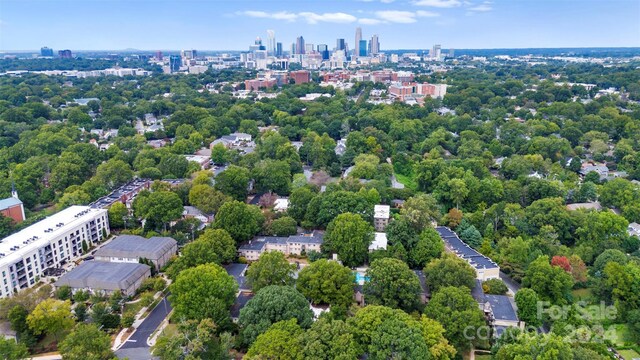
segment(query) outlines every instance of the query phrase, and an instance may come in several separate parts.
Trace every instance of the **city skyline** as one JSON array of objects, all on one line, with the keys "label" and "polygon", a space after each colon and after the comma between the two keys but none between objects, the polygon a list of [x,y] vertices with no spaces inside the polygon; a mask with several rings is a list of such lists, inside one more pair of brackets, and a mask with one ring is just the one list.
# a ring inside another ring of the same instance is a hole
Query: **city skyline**
[{"label": "city skyline", "polygon": [[627,47],[640,46],[640,1],[621,0],[605,2],[587,1],[542,1],[524,0],[516,2],[497,1],[427,0],[365,0],[331,1],[321,3],[280,1],[205,2],[197,1],[147,1],[125,2],[121,0],[89,2],[65,1],[4,1],[0,22],[0,50],[36,50],[45,45],[54,49],[101,50],[119,50],[132,48],[145,51],[170,49],[243,50],[258,36],[268,40],[268,30],[274,31],[276,40],[287,49],[299,35],[312,44],[333,44],[339,38],[344,38],[349,49],[355,49],[354,36],[356,28],[362,28],[362,39],[369,39],[376,33],[382,40],[382,49],[430,49],[436,42],[447,48],[481,49],[490,48],[596,47]]}]

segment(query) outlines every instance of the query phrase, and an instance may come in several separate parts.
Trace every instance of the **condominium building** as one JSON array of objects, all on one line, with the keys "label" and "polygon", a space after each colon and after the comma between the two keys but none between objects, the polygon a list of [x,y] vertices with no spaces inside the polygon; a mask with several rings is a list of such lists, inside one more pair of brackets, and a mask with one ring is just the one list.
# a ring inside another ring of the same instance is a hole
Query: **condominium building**
[{"label": "condominium building", "polygon": [[46,276],[54,269],[58,268],[82,255],[83,249],[83,243],[87,247],[102,241],[104,235],[108,235],[110,231],[108,223],[108,214],[106,209],[95,209],[85,206],[72,206],[5,238],[0,241],[0,297],[10,296],[15,291],[30,287],[37,283],[42,276]]},{"label": "condominium building", "polygon": [[460,239],[457,234],[448,228],[443,226],[437,226],[436,230],[444,242],[446,250],[451,252],[460,258],[468,262],[476,271],[476,279],[483,281],[490,279],[498,279],[500,270],[499,266],[489,258],[481,254]]},{"label": "condominium building", "polygon": [[374,205],[374,227],[377,232],[384,232],[387,225],[388,225],[390,217],[390,205]]},{"label": "condominium building", "polygon": [[238,252],[239,256],[244,257],[249,261],[253,261],[258,260],[261,254],[268,251],[279,251],[287,255],[301,255],[313,251],[320,252],[323,239],[323,233],[313,232],[315,233],[283,237],[279,237],[269,236],[256,238],[239,247]]}]

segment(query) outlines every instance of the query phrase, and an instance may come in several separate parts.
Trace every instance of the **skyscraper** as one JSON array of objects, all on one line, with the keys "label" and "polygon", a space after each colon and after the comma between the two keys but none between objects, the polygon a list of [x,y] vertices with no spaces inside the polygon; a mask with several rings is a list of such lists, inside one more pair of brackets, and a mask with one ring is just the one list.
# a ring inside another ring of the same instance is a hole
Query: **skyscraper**
[{"label": "skyscraper", "polygon": [[276,46],[275,31],[273,30],[267,30],[268,37],[267,44],[267,50],[269,55],[275,55],[276,50]]},{"label": "skyscraper", "polygon": [[336,51],[345,50],[345,41],[346,40],[338,38],[336,44]]},{"label": "skyscraper", "polygon": [[169,64],[170,70],[172,73],[177,72],[180,70],[180,67],[182,63],[182,57],[179,55],[171,55],[169,60]]},{"label": "skyscraper", "polygon": [[73,56],[71,50],[67,50],[69,49],[65,50],[60,50],[58,51],[58,55],[60,58],[67,59],[73,58]]},{"label": "skyscraper", "polygon": [[431,55],[430,53],[431,58],[438,59],[440,58],[441,54],[441,45],[437,44],[435,44],[432,49]]},{"label": "skyscraper", "polygon": [[317,47],[317,51],[322,55],[322,59],[324,60],[328,60],[329,59],[329,55],[328,46],[325,44],[319,44]]},{"label": "skyscraper", "polygon": [[49,48],[45,46],[41,48],[41,56],[44,57],[53,57],[53,49]]},{"label": "skyscraper", "polygon": [[277,57],[282,57],[283,55],[283,47],[281,42],[277,42],[276,44],[275,55]]},{"label": "skyscraper", "polygon": [[360,40],[355,48],[359,50],[356,51],[356,56],[361,57],[366,57],[367,55],[367,41],[365,40]]},{"label": "skyscraper", "polygon": [[161,60],[163,59],[163,55],[162,51],[157,51],[155,57],[157,58],[155,59]]},{"label": "skyscraper", "polygon": [[452,48],[449,49],[448,57],[449,57],[453,58],[454,56],[454,51],[456,51]]},{"label": "skyscraper", "polygon": [[374,34],[371,39],[370,43],[370,47],[369,51],[371,55],[375,55],[379,53],[380,49],[379,39],[377,34]]},{"label": "skyscraper", "polygon": [[[357,56],[362,56],[361,54],[362,50],[361,45],[362,35],[362,31],[360,27],[358,27],[356,28],[355,39],[355,50],[354,54],[357,58]],[[366,40],[365,43],[366,45]]]},{"label": "skyscraper", "polygon": [[305,54],[305,42],[303,37],[301,36],[299,36],[296,40],[295,53],[298,54]]}]

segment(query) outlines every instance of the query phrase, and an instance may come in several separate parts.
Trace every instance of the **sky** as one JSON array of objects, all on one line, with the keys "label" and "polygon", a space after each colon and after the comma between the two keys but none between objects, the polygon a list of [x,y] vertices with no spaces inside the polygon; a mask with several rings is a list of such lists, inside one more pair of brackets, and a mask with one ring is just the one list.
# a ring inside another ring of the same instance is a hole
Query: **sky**
[{"label": "sky", "polygon": [[345,38],[350,48],[354,48],[356,27],[362,27],[363,39],[370,39],[373,34],[379,35],[381,50],[406,49],[429,49],[436,43],[444,48],[484,49],[493,48],[576,47],[640,47],[640,0],[232,0],[0,0],[0,50],[36,50],[45,45],[54,49],[91,50],[120,50],[124,49],[163,50],[197,49],[202,50],[247,50],[258,35],[266,44],[267,30],[274,30],[276,39],[287,51],[298,36],[302,35],[307,43],[328,44],[331,50],[335,46],[337,38]]}]

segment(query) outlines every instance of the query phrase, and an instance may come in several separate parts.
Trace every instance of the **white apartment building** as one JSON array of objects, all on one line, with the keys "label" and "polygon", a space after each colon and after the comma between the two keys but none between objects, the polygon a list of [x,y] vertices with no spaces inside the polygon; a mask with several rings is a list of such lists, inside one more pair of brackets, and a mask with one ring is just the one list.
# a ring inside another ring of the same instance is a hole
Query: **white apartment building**
[{"label": "white apartment building", "polygon": [[390,217],[390,205],[374,205],[374,227],[377,232],[384,232],[387,225],[388,225]]},{"label": "white apartment building", "polygon": [[103,236],[103,229],[108,237],[109,230],[107,209],[95,209],[85,206],[71,206],[18,232],[0,240],[0,299],[9,296],[15,291],[30,287],[37,283],[42,276],[47,274],[49,270],[58,268],[82,255],[82,242],[86,242],[87,246],[100,242]]}]

